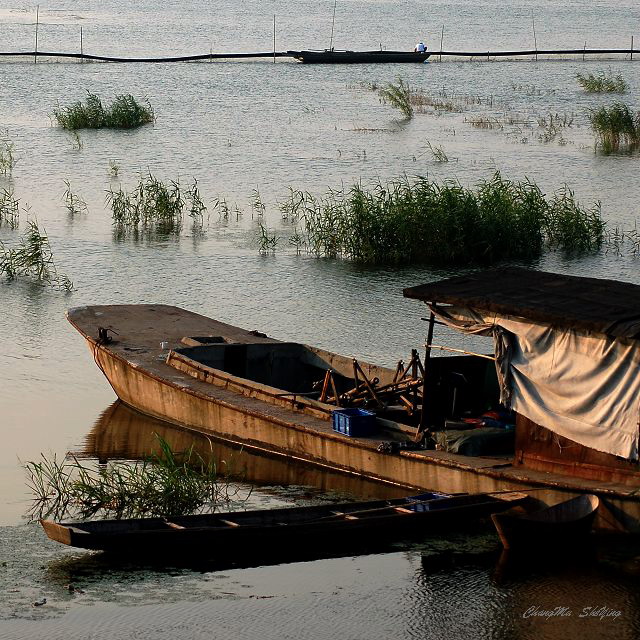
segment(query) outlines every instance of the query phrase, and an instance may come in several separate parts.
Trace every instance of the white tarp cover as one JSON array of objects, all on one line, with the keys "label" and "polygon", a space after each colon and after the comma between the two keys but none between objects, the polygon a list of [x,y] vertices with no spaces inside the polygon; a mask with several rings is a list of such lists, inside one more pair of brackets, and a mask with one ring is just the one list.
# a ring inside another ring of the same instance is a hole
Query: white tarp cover
[{"label": "white tarp cover", "polygon": [[604,335],[582,331],[555,329],[514,317],[484,314],[468,309],[453,306],[432,308],[437,318],[448,325],[466,333],[493,336],[502,402],[520,414],[558,434],[590,448],[634,460],[638,458],[638,427],[640,403],[640,341],[616,339]]}]

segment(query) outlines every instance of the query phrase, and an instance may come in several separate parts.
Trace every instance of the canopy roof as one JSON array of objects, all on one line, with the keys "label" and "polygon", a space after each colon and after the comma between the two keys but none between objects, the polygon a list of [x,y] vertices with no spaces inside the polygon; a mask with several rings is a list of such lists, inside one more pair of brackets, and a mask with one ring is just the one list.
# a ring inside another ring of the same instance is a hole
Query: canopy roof
[{"label": "canopy roof", "polygon": [[458,305],[480,311],[520,317],[557,328],[586,330],[621,338],[640,338],[640,286],[618,281],[570,276],[521,268],[502,268],[473,273],[405,289],[404,296],[433,303],[442,303]]}]

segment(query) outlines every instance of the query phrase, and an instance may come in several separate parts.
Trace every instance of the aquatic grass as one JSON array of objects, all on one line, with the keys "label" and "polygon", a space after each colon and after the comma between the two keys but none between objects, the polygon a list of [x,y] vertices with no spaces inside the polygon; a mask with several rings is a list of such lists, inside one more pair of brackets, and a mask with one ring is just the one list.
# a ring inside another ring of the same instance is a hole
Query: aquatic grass
[{"label": "aquatic grass", "polygon": [[402,78],[398,78],[397,83],[389,83],[380,89],[378,93],[381,101],[401,111],[405,118],[409,119],[413,118],[414,112],[411,99],[411,88],[406,84]]},{"label": "aquatic grass", "polygon": [[258,226],[256,239],[259,251],[261,254],[274,253],[279,241],[280,240],[275,232],[270,232],[266,226],[262,222],[258,222]]},{"label": "aquatic grass", "polygon": [[444,163],[449,162],[449,158],[442,146],[433,146],[428,140],[426,144],[435,162]]},{"label": "aquatic grass", "polygon": [[28,220],[27,228],[16,247],[7,247],[0,241],[0,273],[4,274],[10,281],[22,277],[30,278],[40,283],[51,285],[68,292],[73,289],[73,284],[68,277],[57,272],[49,242],[46,232],[40,230],[36,220]]},{"label": "aquatic grass", "polygon": [[195,226],[202,226],[203,215],[207,208],[200,195],[197,181],[194,177],[192,184],[184,191],[177,179],[164,182],[149,172],[140,177],[138,184],[131,192],[126,192],[121,186],[118,190],[108,189],[106,197],[107,204],[111,208],[113,223],[123,229],[153,228],[159,233],[168,234],[178,234],[181,230],[185,211],[192,219]]},{"label": "aquatic grass", "polygon": [[407,177],[384,184],[379,182],[369,189],[358,183],[346,189],[332,190],[323,197],[316,197],[306,192],[292,190],[289,199],[300,212],[304,227],[304,243],[310,252],[320,257],[335,258],[341,257],[368,264],[404,264],[419,263],[442,264],[490,264],[502,260],[535,258],[546,248],[559,249],[566,252],[592,251],[601,245],[604,232],[599,207],[585,208],[575,201],[574,193],[566,187],[548,199],[532,181],[514,182],[504,179],[497,171],[491,179],[480,182],[473,190],[453,181],[437,183],[421,176],[411,180]]},{"label": "aquatic grass", "polygon": [[622,147],[635,148],[640,142],[640,110],[634,113],[630,107],[624,103],[617,102],[609,106],[602,106],[596,109],[589,110],[589,120],[596,137],[596,147],[600,147],[604,153],[611,153],[617,151]]},{"label": "aquatic grass", "polygon": [[545,116],[541,116],[537,118],[538,127],[542,130],[538,137],[541,142],[548,143],[557,139],[559,143],[564,143],[562,133],[564,129],[572,127],[574,118],[574,114],[561,113],[550,113]]},{"label": "aquatic grass", "polygon": [[19,200],[14,197],[14,192],[12,188],[7,189],[3,189],[0,192],[0,226],[5,225],[14,230],[18,228],[19,224]]},{"label": "aquatic grass", "polygon": [[69,181],[65,179],[64,182],[66,188],[63,194],[63,200],[70,216],[74,216],[83,213],[87,213],[87,205],[83,199],[72,191]]},{"label": "aquatic grass", "polygon": [[0,139],[0,173],[5,176],[11,174],[16,163],[16,159],[14,153],[15,146],[8,138]]},{"label": "aquatic grass", "polygon": [[576,79],[585,92],[590,93],[614,93],[623,94],[627,92],[629,87],[622,74],[613,75],[613,72],[600,72],[597,74],[592,74],[584,75],[580,73],[576,75]]},{"label": "aquatic grass", "polygon": [[109,166],[108,173],[111,178],[116,178],[118,177],[120,168],[118,164],[113,160],[109,160]]},{"label": "aquatic grass", "polygon": [[47,457],[41,454],[40,460],[23,462],[29,488],[33,497],[30,515],[32,519],[51,518],[58,520],[65,518],[87,519],[92,517],[129,518],[184,515],[216,510],[219,506],[235,500],[246,500],[247,496],[240,498],[240,488],[234,485],[231,472],[220,473],[215,463],[205,459],[191,447],[181,452],[174,452],[166,441],[158,436],[159,451],[138,462],[113,461],[100,465],[90,464],[69,454],[59,461],[55,455]]},{"label": "aquatic grass", "polygon": [[197,179],[193,178],[192,184],[187,188],[185,196],[188,204],[188,214],[192,219],[195,226],[202,226],[203,223],[204,213],[207,209],[200,195]]},{"label": "aquatic grass", "polygon": [[148,101],[141,105],[131,94],[116,95],[114,100],[110,106],[105,107],[99,97],[88,91],[84,104],[82,100],[65,107],[56,107],[53,111],[53,116],[60,127],[68,130],[108,128],[123,129],[135,128],[155,121],[155,113]]}]

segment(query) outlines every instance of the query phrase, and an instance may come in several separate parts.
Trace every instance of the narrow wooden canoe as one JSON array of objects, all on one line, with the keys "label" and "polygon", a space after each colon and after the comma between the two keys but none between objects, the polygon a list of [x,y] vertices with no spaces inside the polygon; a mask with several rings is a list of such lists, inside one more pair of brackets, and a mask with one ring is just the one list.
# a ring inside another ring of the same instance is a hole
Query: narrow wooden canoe
[{"label": "narrow wooden canoe", "polygon": [[530,513],[522,513],[512,510],[502,513],[496,513],[491,516],[499,536],[505,549],[518,548],[536,549],[548,543],[557,547],[569,544],[577,544],[585,541],[591,530],[599,505],[599,499],[596,495],[585,494],[546,508]]},{"label": "narrow wooden canoe", "polygon": [[332,547],[341,548],[347,539],[377,536],[400,538],[443,526],[460,526],[508,508],[527,499],[524,493],[513,492],[500,494],[453,495],[430,493],[400,499],[345,503],[319,506],[286,508],[172,517],[117,520],[102,520],[68,523],[40,520],[48,538],[70,546],[128,554],[144,555],[160,553],[174,555],[206,552],[222,556],[234,549],[259,546],[266,554],[298,545],[321,544],[323,548]]},{"label": "narrow wooden canoe", "polygon": [[289,51],[286,53],[299,61],[306,64],[356,64],[369,63],[373,64],[384,63],[423,63],[429,58],[431,54],[427,52],[397,51],[384,51],[380,50],[366,51],[332,50],[303,50],[299,51]]}]

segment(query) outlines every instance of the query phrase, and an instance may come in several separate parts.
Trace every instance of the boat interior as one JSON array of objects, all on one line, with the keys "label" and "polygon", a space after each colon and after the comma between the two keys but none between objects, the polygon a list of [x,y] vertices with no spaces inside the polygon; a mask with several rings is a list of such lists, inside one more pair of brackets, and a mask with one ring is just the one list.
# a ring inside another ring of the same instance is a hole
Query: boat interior
[{"label": "boat interior", "polygon": [[[236,343],[221,336],[186,337],[181,341],[185,346],[172,349],[166,363],[193,376],[216,385],[233,386],[234,390],[278,404],[295,402],[295,409],[329,417],[332,411],[338,408],[356,407],[373,411],[385,427],[415,430],[419,422],[423,391],[420,358],[413,367],[400,361],[395,369],[377,366],[299,343],[283,342]],[[499,387],[493,361],[469,355],[448,356],[429,359],[426,393],[428,393],[430,430],[437,433],[438,447],[465,455],[497,455],[514,453],[513,418],[499,413]],[[326,381],[330,371],[331,385]]]}]

